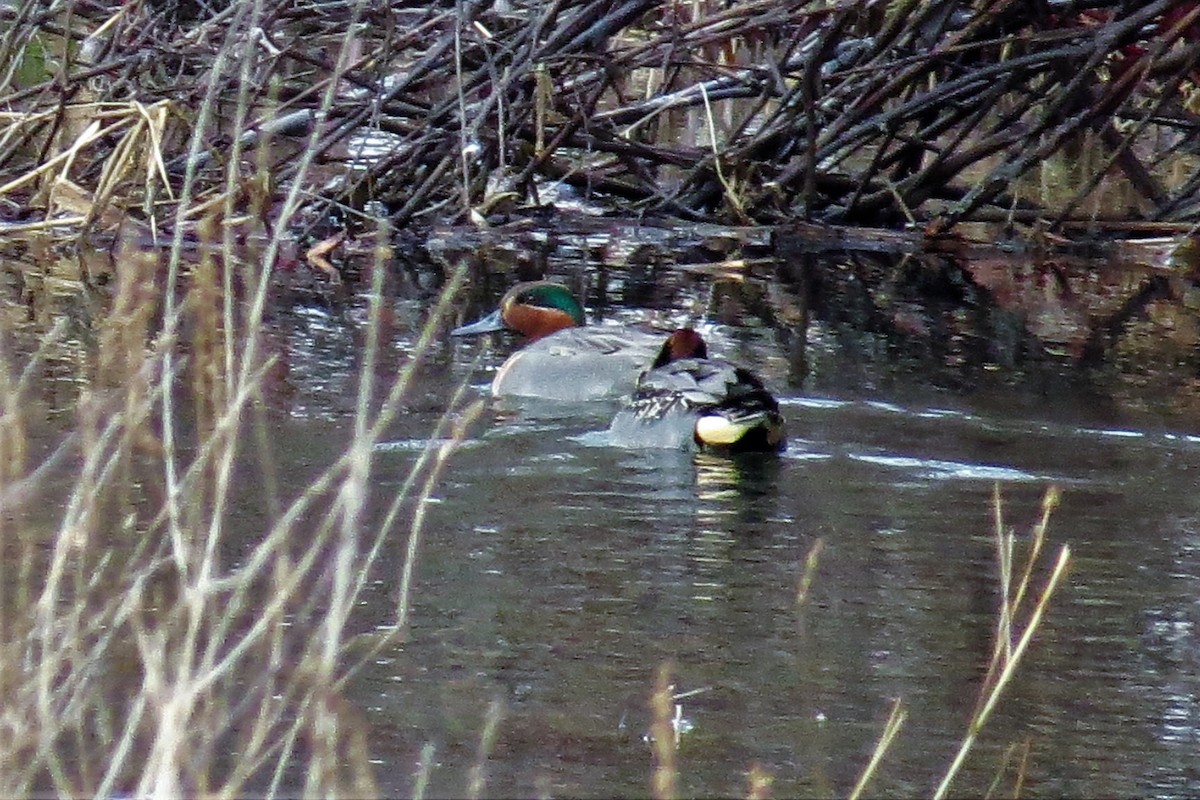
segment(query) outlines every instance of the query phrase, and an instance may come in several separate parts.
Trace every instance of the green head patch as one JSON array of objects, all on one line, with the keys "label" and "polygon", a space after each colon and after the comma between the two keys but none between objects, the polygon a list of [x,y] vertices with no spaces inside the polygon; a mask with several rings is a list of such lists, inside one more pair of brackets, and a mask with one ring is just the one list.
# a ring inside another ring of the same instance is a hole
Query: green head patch
[{"label": "green head patch", "polygon": [[515,302],[537,307],[559,310],[569,315],[577,326],[585,325],[585,317],[583,308],[567,288],[560,284],[545,282],[537,282],[531,284],[517,295]]}]

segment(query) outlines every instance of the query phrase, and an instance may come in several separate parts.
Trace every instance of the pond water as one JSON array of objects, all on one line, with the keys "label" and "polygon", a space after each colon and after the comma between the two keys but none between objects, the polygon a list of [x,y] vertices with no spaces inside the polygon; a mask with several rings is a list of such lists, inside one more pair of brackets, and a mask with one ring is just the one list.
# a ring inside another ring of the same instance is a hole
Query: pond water
[{"label": "pond water", "polygon": [[[595,275],[560,275],[589,287],[588,307],[608,320],[695,318],[715,351],[758,371],[780,398],[790,442],[780,457],[736,460],[608,446],[603,435],[615,406],[488,402],[429,502],[410,632],[357,676],[350,698],[364,712],[381,790],[388,796],[412,796],[423,754],[429,756],[429,796],[462,796],[480,775],[486,797],[647,795],[653,770],[647,703],[659,666],[670,663],[680,700],[678,765],[682,792],[702,796],[745,795],[748,769],[757,764],[774,778],[774,796],[844,796],[865,767],[895,700],[902,700],[908,718],[866,793],[893,796],[928,795],[946,771],[967,728],[990,658],[1000,595],[991,498],[999,486],[1006,522],[1024,543],[1050,485],[1063,491],[1050,523],[1048,551],[1070,544],[1072,568],[951,795],[982,795],[997,776],[1011,795],[1021,749],[1028,746],[1020,792],[1024,797],[1193,796],[1200,792],[1200,652],[1195,631],[1200,618],[1200,438],[1188,420],[1133,412],[1071,373],[955,369],[814,320],[804,373],[791,338],[751,314],[713,312],[713,285],[701,276],[654,281],[642,292],[627,281],[600,302]],[[289,412],[273,420],[281,493],[290,496],[345,447],[365,303],[359,295],[339,309],[300,304],[273,317],[271,340],[287,358],[276,402]],[[454,390],[463,382],[479,397],[515,340],[462,341],[440,336],[416,390],[376,454],[378,504],[384,508],[402,484]],[[431,301],[417,289],[393,297],[389,348],[379,370],[390,375],[409,359]],[[365,629],[393,614],[398,580],[375,583],[355,625]],[[385,553],[382,574],[399,576],[406,541],[399,535]],[[796,604],[806,556],[822,544],[808,597]],[[499,278],[459,314],[471,317],[507,284]],[[499,716],[494,741],[480,745],[490,714]]]},{"label": "pond water", "polygon": [[[659,665],[671,663],[680,700],[679,770],[684,793],[703,796],[745,794],[747,770],[757,763],[773,776],[775,796],[844,796],[866,763],[895,699],[903,700],[908,719],[867,793],[902,797],[932,792],[964,735],[990,657],[999,595],[991,495],[1000,486],[1006,521],[1024,541],[1051,484],[1064,491],[1050,524],[1050,550],[1068,542],[1074,554],[1070,574],[953,792],[979,796],[1000,773],[1010,793],[1019,756],[1004,765],[1005,750],[1029,744],[1021,791],[1024,796],[1185,796],[1200,791],[1196,760],[1200,684],[1195,626],[1200,614],[1200,501],[1195,490],[1200,441],[1185,422],[1126,412],[1072,380],[1003,381],[967,388],[936,370],[831,344],[814,325],[809,377],[797,381],[788,352],[771,331],[750,321],[702,328],[716,349],[762,373],[780,397],[791,441],[781,458],[734,461],[671,451],[618,449],[603,441],[612,405],[558,406],[495,400],[455,457],[433,500],[419,567],[411,636],[362,675],[353,694],[369,716],[384,793],[410,795],[423,748],[431,748],[430,795],[466,793],[490,709],[500,709],[498,733],[486,752],[484,795],[645,795],[652,771],[646,705]],[[492,351],[483,343],[447,341],[428,369],[426,411],[406,418],[378,454],[380,497],[399,487],[444,397],[463,377],[484,397],[493,370],[518,343],[500,338]],[[801,607],[795,601],[806,557],[819,539],[823,544],[810,594]],[[693,281],[663,307],[703,307],[704,283]],[[379,585],[379,612],[387,614],[394,586]]]}]

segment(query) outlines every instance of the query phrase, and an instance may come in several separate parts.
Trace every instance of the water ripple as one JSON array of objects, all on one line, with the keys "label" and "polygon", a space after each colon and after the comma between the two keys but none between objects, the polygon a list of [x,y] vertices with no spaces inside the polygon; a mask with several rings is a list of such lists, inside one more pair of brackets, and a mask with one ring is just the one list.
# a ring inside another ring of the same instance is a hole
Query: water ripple
[{"label": "water ripple", "polygon": [[999,481],[1019,481],[1024,482],[1053,480],[1049,476],[1034,474],[1016,468],[899,456],[850,455],[851,459],[882,466],[912,471],[918,477],[933,480],[949,480],[953,479]]}]

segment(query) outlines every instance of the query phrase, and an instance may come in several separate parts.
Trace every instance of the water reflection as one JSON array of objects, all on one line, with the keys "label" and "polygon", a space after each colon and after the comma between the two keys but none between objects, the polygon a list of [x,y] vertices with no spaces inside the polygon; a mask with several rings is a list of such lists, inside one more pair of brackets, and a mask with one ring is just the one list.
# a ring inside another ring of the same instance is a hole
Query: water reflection
[{"label": "water reflection", "polygon": [[[729,460],[679,451],[615,448],[602,441],[612,408],[558,410],[496,403],[457,454],[431,505],[408,638],[361,676],[352,691],[369,718],[380,783],[387,795],[411,795],[415,765],[432,745],[431,795],[463,795],[493,700],[504,705],[498,738],[486,765],[486,795],[644,795],[651,771],[643,710],[659,664],[674,662],[680,690],[705,689],[680,701],[689,726],[679,741],[684,793],[696,795],[741,795],[745,770],[758,761],[775,776],[775,796],[845,795],[865,763],[894,698],[903,697],[911,716],[870,793],[901,796],[930,793],[963,734],[991,647],[997,594],[989,502],[994,480],[1003,481],[1007,519],[1023,534],[1048,482],[1066,487],[1063,504],[1050,526],[1053,541],[1070,541],[1075,557],[1069,586],[1057,597],[1013,688],[990,725],[956,793],[982,795],[1009,743],[1031,742],[1024,796],[1187,796],[1200,792],[1195,757],[1199,723],[1200,505],[1195,489],[1200,441],[1183,422],[1128,415],[1073,385],[981,385],[970,391],[948,391],[904,354],[856,351],[861,335],[839,350],[817,325],[811,379],[798,386],[792,357],[771,327],[744,320],[710,328],[723,353],[755,369],[780,393],[790,435],[788,451],[778,458]],[[310,307],[279,324],[278,352],[287,372],[270,401],[287,410],[275,440],[285,495],[297,490],[313,465],[331,462],[345,445],[347,383],[357,371],[359,313],[337,317]],[[446,399],[463,377],[483,388],[512,343],[502,341],[476,365],[478,346],[444,342],[425,362],[418,390],[375,453],[378,497],[385,499],[406,477]],[[401,297],[391,302],[392,334],[378,369],[389,376],[407,364],[427,306]],[[652,282],[629,282],[620,290],[654,308],[706,308],[705,287],[656,275]],[[81,375],[82,343],[73,339],[47,378],[51,403]],[[381,580],[361,610],[364,626],[391,614],[395,586]],[[806,554],[818,538],[826,543],[806,604],[794,601]],[[400,575],[403,541],[386,547],[383,574]]]},{"label": "water reflection", "polygon": [[[1198,684],[1186,646],[1194,638],[1189,549],[1168,567],[1155,553],[1165,543],[1194,536],[1178,515],[1194,502],[1188,488],[1200,450],[1188,437],[1125,427],[1105,418],[1005,415],[933,392],[925,402],[787,395],[784,407],[793,440],[779,459],[727,459],[679,451],[612,448],[602,438],[611,408],[554,416],[520,405],[503,408],[457,459],[435,513],[437,534],[423,558],[418,620],[397,664],[377,677],[403,673],[380,717],[408,742],[393,753],[404,764],[425,741],[436,741],[440,760],[431,785],[443,795],[458,792],[487,702],[501,696],[507,708],[499,745],[489,764],[489,795],[528,794],[548,785],[556,794],[645,793],[650,772],[645,703],[658,663],[675,662],[680,690],[706,689],[680,702],[689,727],[679,742],[685,790],[697,794],[740,793],[739,775],[754,761],[770,765],[779,795],[843,794],[858,776],[894,698],[902,697],[911,716],[872,790],[901,795],[929,793],[964,733],[991,650],[997,595],[989,503],[994,479],[1004,479],[1007,517],[1020,527],[1035,517],[1045,483],[1067,485],[1066,500],[1051,525],[1051,538],[1070,541],[1077,556],[1071,584],[1057,600],[1024,668],[958,786],[971,795],[986,790],[1008,745],[1031,737],[1025,795],[1177,793],[1195,785],[1190,765]],[[818,537],[826,543],[806,605],[793,606],[805,556]]]}]

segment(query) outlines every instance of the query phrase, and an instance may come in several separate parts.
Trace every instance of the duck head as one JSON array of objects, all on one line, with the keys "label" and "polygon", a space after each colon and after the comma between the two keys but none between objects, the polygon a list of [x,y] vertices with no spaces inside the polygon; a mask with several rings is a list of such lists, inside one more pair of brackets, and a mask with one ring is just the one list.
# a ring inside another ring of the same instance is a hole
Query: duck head
[{"label": "duck head", "polygon": [[522,282],[512,287],[502,299],[498,309],[476,322],[454,329],[450,334],[456,336],[473,335],[502,330],[511,330],[526,336],[530,342],[564,329],[584,325],[585,319],[582,307],[566,286],[549,281]]},{"label": "duck head", "polygon": [[688,358],[706,359],[708,357],[706,343],[699,333],[691,328],[678,328],[668,337],[651,365],[651,369],[657,369],[675,361]]}]

